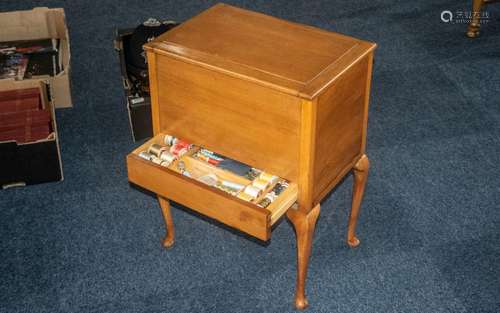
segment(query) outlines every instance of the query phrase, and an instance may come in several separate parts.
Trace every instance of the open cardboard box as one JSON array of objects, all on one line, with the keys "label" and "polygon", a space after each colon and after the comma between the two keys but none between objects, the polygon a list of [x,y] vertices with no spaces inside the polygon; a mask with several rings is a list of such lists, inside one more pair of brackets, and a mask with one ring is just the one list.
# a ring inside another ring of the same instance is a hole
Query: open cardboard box
[{"label": "open cardboard box", "polygon": [[42,107],[49,110],[51,118],[51,132],[47,138],[25,143],[18,143],[15,141],[6,141],[0,142],[0,187],[5,188],[15,186],[21,186],[53,181],[58,181],[63,179],[63,175],[54,107],[49,100],[47,92],[48,84],[43,80],[37,80],[31,79],[19,81],[8,80],[0,82],[0,91],[15,90],[30,88],[39,88]]},{"label": "open cardboard box", "polygon": [[[63,108],[72,106],[70,87],[70,48],[68,31],[66,26],[64,10],[61,8],[53,8],[39,7],[31,10],[0,13],[0,42],[4,42],[26,40],[47,39],[51,38],[60,40],[59,47],[58,60],[59,66],[62,70],[55,76],[38,76],[28,80],[35,80],[44,79],[48,81],[50,92],[50,99],[55,108]],[[0,83],[1,84],[13,79],[2,79]]]}]

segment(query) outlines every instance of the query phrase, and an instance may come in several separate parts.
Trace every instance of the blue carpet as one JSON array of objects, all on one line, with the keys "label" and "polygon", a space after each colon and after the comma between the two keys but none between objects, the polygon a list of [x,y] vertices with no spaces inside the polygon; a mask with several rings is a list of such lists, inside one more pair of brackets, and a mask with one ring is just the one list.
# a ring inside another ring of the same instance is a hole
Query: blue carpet
[{"label": "blue carpet", "polygon": [[[247,1],[228,1],[246,8],[373,41],[379,44],[374,67],[369,126],[368,151],[372,164],[358,229],[362,245],[353,250],[344,245],[352,179],[348,177],[324,202],[315,237],[308,282],[309,312],[500,312],[500,63],[500,5],[488,7],[492,20],[482,27],[481,37],[473,40],[464,37],[465,25],[440,22],[441,10],[469,11],[470,1],[367,1]],[[182,208],[173,210],[176,227],[176,246],[168,252],[160,245],[164,227],[156,199],[131,187],[127,182],[125,155],[138,145],[131,140],[117,57],[112,44],[114,29],[134,26],[151,16],[182,21],[211,6],[213,1],[4,1],[0,1],[0,11],[28,9],[34,6],[65,7],[71,37],[73,98],[74,108],[57,111],[65,178],[63,182],[0,191],[0,312],[292,312],[295,277],[295,239],[293,229],[284,219],[275,230],[269,246],[262,245],[199,218]]]}]

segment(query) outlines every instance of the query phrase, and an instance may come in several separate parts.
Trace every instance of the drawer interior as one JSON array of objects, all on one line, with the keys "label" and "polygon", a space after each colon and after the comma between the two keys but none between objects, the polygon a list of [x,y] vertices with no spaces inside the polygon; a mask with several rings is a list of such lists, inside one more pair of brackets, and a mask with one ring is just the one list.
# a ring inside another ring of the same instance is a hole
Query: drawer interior
[{"label": "drawer interior", "polygon": [[188,143],[181,140],[165,134],[159,134],[133,151],[132,155],[151,165],[155,166],[161,172],[174,172],[184,176],[210,191],[215,192],[233,201],[239,202],[243,201],[246,206],[254,207],[259,210],[263,209],[269,212],[269,226],[273,225],[297,200],[297,185],[294,183],[239,162],[225,157],[216,153]]}]

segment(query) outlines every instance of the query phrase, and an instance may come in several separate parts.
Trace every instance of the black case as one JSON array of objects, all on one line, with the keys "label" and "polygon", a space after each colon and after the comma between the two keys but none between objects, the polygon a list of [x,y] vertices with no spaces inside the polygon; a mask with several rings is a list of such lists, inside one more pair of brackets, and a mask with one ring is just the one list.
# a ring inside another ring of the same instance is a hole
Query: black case
[{"label": "black case", "polygon": [[[129,118],[133,139],[135,141],[151,137],[152,135],[151,107],[150,97],[149,94],[142,94],[138,99],[131,93],[131,83],[127,69],[126,63],[125,52],[129,43],[129,40],[134,30],[135,29],[116,29],[115,48],[119,55],[120,66],[122,77],[122,81],[125,92],[128,114],[129,112]],[[141,97],[143,101],[138,101]]]},{"label": "black case", "polygon": [[[152,137],[153,134],[151,116],[151,101],[149,93],[141,93],[138,98],[132,94],[131,85],[131,81],[127,67],[125,51],[127,51],[130,38],[134,31],[134,28],[129,28],[127,29],[117,29],[115,35],[114,46],[119,56],[123,87],[124,87],[127,105],[127,109],[129,114],[129,119],[133,140],[138,141],[143,139]],[[167,22],[176,25],[179,23],[172,22]]]},{"label": "black case", "polygon": [[30,143],[22,144],[18,144],[14,141],[4,142],[0,143],[0,185],[4,188],[19,186],[29,185],[62,180],[62,172],[58,147],[56,138],[53,139]]}]

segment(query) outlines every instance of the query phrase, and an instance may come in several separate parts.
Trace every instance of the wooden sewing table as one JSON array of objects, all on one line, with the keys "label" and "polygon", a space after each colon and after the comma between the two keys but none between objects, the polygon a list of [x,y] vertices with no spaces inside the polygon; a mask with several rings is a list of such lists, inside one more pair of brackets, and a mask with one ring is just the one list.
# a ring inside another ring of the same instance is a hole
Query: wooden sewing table
[{"label": "wooden sewing table", "polygon": [[[375,44],[339,34],[287,21],[223,4],[217,4],[145,45],[149,67],[153,127],[156,137],[127,156],[129,181],[157,194],[167,227],[164,244],[167,248],[174,243],[174,228],[168,200],[175,201],[195,211],[264,241],[270,240],[272,226],[285,213],[295,228],[298,260],[295,304],[298,309],[306,308],[305,283],[315,224],[320,212],[320,201],[352,170],[354,174],[353,198],[346,242],[353,248],[359,244],[355,231],[360,205],[368,175],[369,161],[365,153],[368,109],[373,53]],[[161,142],[163,134],[170,134],[288,180],[291,186],[268,208],[262,208],[173,171],[142,159],[137,154],[153,142]]]}]

